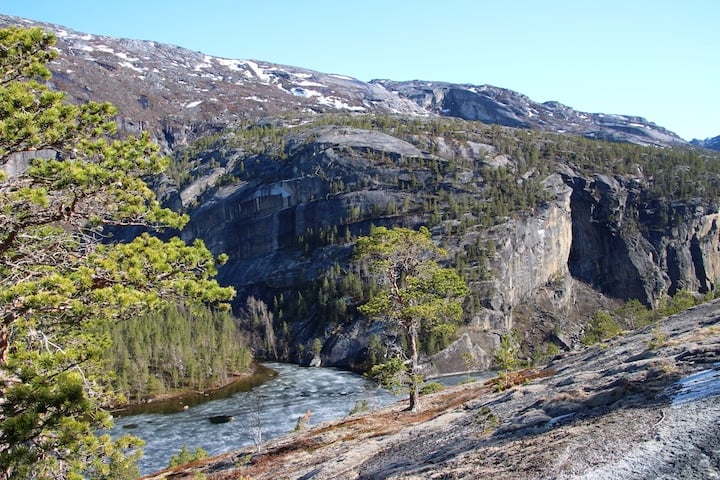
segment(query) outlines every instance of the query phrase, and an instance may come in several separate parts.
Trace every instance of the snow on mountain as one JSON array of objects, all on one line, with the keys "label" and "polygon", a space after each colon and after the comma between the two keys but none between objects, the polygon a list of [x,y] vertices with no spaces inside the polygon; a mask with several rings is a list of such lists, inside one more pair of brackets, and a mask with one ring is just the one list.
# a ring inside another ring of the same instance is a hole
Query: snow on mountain
[{"label": "snow on mountain", "polygon": [[68,93],[74,101],[108,101],[119,107],[121,128],[128,130],[152,130],[158,141],[170,148],[202,130],[215,129],[239,120],[267,117],[290,112],[309,114],[330,112],[383,113],[413,115],[444,115],[521,128],[528,128],[582,135],[591,138],[651,145],[686,144],[679,136],[640,117],[579,112],[558,102],[537,103],[517,92],[488,85],[460,85],[438,82],[376,80],[366,83],[350,77],[260,61],[221,58],[163,43],[109,37],[76,32],[64,27],[13,17],[0,15],[0,25],[39,26],[56,34],[61,55],[51,66],[53,86]]}]

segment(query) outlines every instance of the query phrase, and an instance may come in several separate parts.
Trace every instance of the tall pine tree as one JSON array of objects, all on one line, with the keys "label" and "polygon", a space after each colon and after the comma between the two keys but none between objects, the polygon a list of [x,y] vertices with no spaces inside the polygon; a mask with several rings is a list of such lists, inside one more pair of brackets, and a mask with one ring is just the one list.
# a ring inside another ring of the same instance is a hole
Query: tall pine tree
[{"label": "tall pine tree", "polygon": [[409,411],[420,411],[419,386],[422,380],[419,369],[421,348],[419,331],[441,328],[459,323],[462,319],[462,300],[470,291],[464,281],[454,269],[442,267],[438,262],[446,253],[434,244],[427,228],[422,227],[419,231],[403,228],[390,229],[378,226],[369,235],[358,239],[355,255],[356,263],[367,263],[369,273],[380,285],[380,291],[359,308],[362,313],[385,322],[388,328],[399,333],[398,354],[387,363],[375,366],[371,372],[382,383],[392,385],[398,381],[405,384],[409,391]]},{"label": "tall pine tree", "polygon": [[165,228],[180,229],[188,219],[161,207],[142,177],[159,172],[168,164],[147,135],[115,141],[114,107],[105,103],[69,104],[63,93],[49,89],[44,82],[51,76],[46,64],[56,56],[54,36],[40,30],[11,27],[0,31],[0,479],[123,478],[134,476],[138,441],[128,437],[116,441],[95,433],[111,421],[103,409],[111,399],[102,360],[110,341],[106,334],[108,322],[116,322],[176,301],[211,303],[225,301],[233,295],[232,289],[222,288],[213,279],[217,261],[199,240],[189,246],[176,237],[166,242],[148,232],[126,243],[108,243],[107,226],[138,226],[150,232]]}]

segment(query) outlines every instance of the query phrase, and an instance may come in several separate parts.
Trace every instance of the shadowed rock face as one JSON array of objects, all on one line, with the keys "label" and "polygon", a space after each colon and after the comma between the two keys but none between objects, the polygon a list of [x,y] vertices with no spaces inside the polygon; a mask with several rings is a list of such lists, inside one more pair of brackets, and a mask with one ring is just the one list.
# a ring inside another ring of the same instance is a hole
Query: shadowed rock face
[{"label": "shadowed rock face", "polygon": [[[573,276],[595,286],[603,292],[614,297],[627,299],[636,298],[652,306],[663,294],[674,294],[679,288],[702,293],[714,290],[719,278],[720,242],[718,224],[719,214],[711,207],[698,202],[677,202],[670,205],[645,203],[641,186],[632,178],[615,178],[599,175],[591,179],[581,178],[566,178],[566,182],[572,186],[571,206],[573,222],[573,244],[568,261],[570,271]],[[662,219],[660,212],[669,209],[669,217]],[[627,218],[635,214],[637,218]]]},{"label": "shadowed rock face", "polygon": [[[319,255],[327,258],[320,263],[294,254],[290,247],[296,246],[297,239],[311,230],[315,232],[334,227],[346,227],[357,233],[367,228],[372,210],[385,210],[388,203],[398,205],[413,194],[374,187],[370,182],[385,185],[394,184],[400,170],[376,164],[360,155],[341,154],[344,150],[381,152],[389,157],[423,156],[415,146],[380,132],[346,129],[339,131],[323,128],[313,132],[318,136],[313,142],[289,150],[284,161],[265,158],[245,162],[244,177],[250,180],[218,188],[209,196],[205,196],[196,208],[191,208],[191,222],[183,233],[188,238],[202,237],[213,251],[232,253],[230,263],[221,272],[221,279],[239,286],[265,282],[280,287],[289,285],[301,275],[310,278],[336,260],[330,253],[333,249]],[[337,192],[332,189],[332,182],[341,178],[348,191]],[[349,221],[355,210],[362,219]],[[289,275],[283,284],[283,271]],[[376,218],[377,224],[382,223],[382,218]]]}]

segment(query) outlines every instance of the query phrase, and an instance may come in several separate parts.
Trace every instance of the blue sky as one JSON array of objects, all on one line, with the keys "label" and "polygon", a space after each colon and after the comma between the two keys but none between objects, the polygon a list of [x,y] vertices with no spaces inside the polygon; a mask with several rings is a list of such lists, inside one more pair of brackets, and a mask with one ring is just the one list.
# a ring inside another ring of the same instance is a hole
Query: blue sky
[{"label": "blue sky", "polygon": [[537,101],[555,100],[582,111],[638,115],[674,131],[686,139],[720,136],[720,0],[597,0],[593,1],[529,0],[201,0],[123,0],[119,1],[41,0],[0,0],[0,13],[63,25],[81,32],[164,42],[227,58],[260,60],[347,75],[366,81],[376,78],[399,80],[428,80],[493,85],[518,91]]}]

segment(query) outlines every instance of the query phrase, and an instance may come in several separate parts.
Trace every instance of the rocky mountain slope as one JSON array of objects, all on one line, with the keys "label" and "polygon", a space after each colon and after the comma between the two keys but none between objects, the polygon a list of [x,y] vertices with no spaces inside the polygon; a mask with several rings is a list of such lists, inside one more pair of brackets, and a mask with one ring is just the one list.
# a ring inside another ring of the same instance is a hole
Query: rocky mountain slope
[{"label": "rocky mountain slope", "polygon": [[159,142],[171,148],[211,129],[244,118],[259,118],[287,112],[325,112],[402,113],[418,115],[438,114],[508,126],[578,134],[591,138],[624,141],[645,145],[673,145],[687,143],[675,134],[640,117],[579,112],[557,102],[536,103],[520,93],[492,86],[456,85],[447,83],[374,81],[368,83],[341,75],[331,75],[296,67],[273,64],[261,61],[218,58],[178,47],[155,42],[113,38],[77,32],[61,26],[0,15],[0,25],[40,26],[57,34],[60,57],[51,68],[57,88],[67,92],[77,101],[108,101],[120,107],[121,124],[127,131],[152,130]]},{"label": "rocky mountain slope", "polygon": [[719,479],[720,475],[720,303],[716,300],[600,345],[554,357],[546,366],[509,376],[515,385],[499,390],[498,379],[484,384],[470,383],[423,397],[424,412],[415,414],[403,410],[403,402],[386,409],[353,415],[264,443],[258,448],[249,448],[149,476],[153,479],[189,479],[202,472],[210,480],[248,479],[332,479],[336,480],[485,478],[502,479]]},{"label": "rocky mountain slope", "polygon": [[704,148],[720,151],[720,135],[715,137],[709,138],[702,140],[695,139],[691,141],[692,145]]},{"label": "rocky mountain slope", "polygon": [[629,142],[645,145],[674,145],[686,143],[679,136],[641,117],[633,116],[581,112],[555,101],[538,103],[517,92],[489,85],[461,85],[438,82],[396,82],[388,80],[373,80],[389,90],[396,92],[402,97],[411,99],[426,110],[437,114],[519,128],[527,128],[579,135],[594,139]]},{"label": "rocky mountain slope", "polygon": [[[719,160],[709,151],[692,149],[672,133],[636,117],[580,113],[557,103],[536,104],[521,94],[494,87],[421,82],[359,81],[354,79],[258,61],[222,59],[164,44],[91,35],[2,15],[0,25],[40,26],[57,33],[60,56],[52,66],[54,85],[76,101],[110,101],[119,107],[119,124],[126,132],[149,131],[174,159],[167,176],[153,179],[158,194],[170,207],[189,213],[192,220],[182,234],[187,239],[202,238],[215,253],[227,253],[231,258],[218,277],[239,291],[234,312],[248,320],[257,353],[279,359],[360,368],[368,356],[373,335],[382,335],[382,328],[354,314],[362,294],[348,262],[354,240],[375,225],[418,227],[425,224],[451,254],[448,262],[462,271],[473,292],[466,305],[466,325],[451,339],[429,338],[428,351],[444,350],[427,362],[427,373],[464,370],[463,354],[470,353],[477,367],[489,368],[502,335],[515,329],[527,358],[548,350],[577,347],[589,318],[596,310],[613,310],[623,300],[636,299],[651,307],[683,289],[702,296],[716,289],[720,275]],[[260,326],[244,301],[252,297],[267,306]],[[322,348],[314,360],[311,346],[318,340]],[[625,143],[591,142],[588,138],[621,140]]]}]

